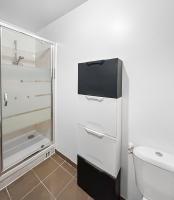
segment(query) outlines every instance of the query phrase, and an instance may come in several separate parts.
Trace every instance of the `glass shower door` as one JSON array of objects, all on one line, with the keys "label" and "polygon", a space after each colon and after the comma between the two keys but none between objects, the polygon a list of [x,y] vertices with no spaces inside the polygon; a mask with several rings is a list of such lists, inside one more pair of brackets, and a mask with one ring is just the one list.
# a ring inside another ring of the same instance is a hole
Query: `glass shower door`
[{"label": "glass shower door", "polygon": [[3,27],[1,31],[1,83],[2,113],[2,146],[3,170],[8,169],[22,161],[33,154],[51,145],[52,141],[52,77],[51,44],[45,42],[19,32]]}]

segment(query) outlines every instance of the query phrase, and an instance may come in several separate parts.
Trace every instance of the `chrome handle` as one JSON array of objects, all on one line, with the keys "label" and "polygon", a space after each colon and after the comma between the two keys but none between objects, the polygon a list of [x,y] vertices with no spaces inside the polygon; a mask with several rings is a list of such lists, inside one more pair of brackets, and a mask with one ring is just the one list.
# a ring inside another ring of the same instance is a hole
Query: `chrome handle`
[{"label": "chrome handle", "polygon": [[104,134],[93,130],[88,128],[85,128],[85,131],[89,134],[93,135],[99,138],[103,138],[104,136]]},{"label": "chrome handle", "polygon": [[87,100],[92,100],[96,101],[101,102],[104,100],[104,97],[90,96],[87,95],[85,96]]},{"label": "chrome handle", "polygon": [[4,106],[7,106],[8,102],[8,94],[6,93],[4,93]]},{"label": "chrome handle", "polygon": [[129,154],[133,154],[134,149],[135,147],[133,143],[129,143],[128,148],[128,152]]}]

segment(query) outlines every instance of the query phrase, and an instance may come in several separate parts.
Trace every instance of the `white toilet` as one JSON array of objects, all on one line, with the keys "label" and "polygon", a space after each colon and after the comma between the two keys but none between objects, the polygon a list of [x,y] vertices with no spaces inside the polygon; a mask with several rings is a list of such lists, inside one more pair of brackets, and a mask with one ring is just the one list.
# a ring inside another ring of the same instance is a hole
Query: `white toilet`
[{"label": "white toilet", "polygon": [[139,146],[141,147],[135,147],[133,151],[134,164],[135,168],[136,180],[137,185],[143,197],[142,200],[174,200],[174,155],[173,155],[159,151],[149,147],[143,147]]}]

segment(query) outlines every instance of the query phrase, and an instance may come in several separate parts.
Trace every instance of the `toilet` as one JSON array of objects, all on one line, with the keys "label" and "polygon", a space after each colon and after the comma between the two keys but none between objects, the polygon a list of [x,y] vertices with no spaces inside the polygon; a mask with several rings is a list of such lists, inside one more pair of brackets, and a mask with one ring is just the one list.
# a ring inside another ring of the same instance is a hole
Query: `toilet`
[{"label": "toilet", "polygon": [[149,147],[138,146],[140,147],[135,147],[133,150],[133,157],[135,170],[136,182],[137,186],[140,191],[142,195],[142,200],[174,200],[174,155],[169,154]]}]

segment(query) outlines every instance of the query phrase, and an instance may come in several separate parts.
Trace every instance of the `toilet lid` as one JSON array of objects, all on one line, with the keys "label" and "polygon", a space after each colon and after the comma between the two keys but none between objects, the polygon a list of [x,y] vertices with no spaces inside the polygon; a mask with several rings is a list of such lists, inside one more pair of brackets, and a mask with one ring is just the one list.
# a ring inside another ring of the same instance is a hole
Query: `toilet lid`
[{"label": "toilet lid", "polygon": [[161,150],[154,149],[149,147],[139,146],[140,147],[135,147],[133,151],[133,154],[140,159],[144,160],[145,162],[150,163],[165,170],[167,170],[171,172],[174,172],[174,155],[160,151]]}]

